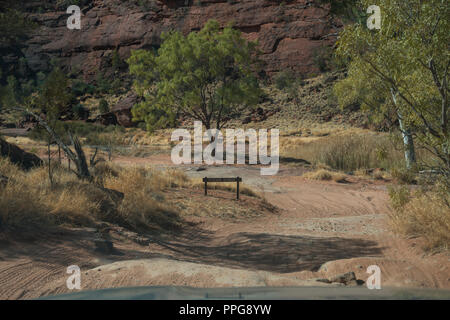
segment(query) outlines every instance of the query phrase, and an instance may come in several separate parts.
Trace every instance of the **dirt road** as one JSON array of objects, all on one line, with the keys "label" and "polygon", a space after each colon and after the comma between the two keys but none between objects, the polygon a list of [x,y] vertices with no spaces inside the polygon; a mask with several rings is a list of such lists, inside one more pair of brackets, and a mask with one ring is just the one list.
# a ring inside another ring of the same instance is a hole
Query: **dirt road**
[{"label": "dirt road", "polygon": [[[166,237],[148,238],[149,243],[138,244],[117,231],[112,233],[112,240],[116,249],[111,255],[94,251],[92,242],[97,236],[96,230],[88,229],[74,230],[57,234],[46,234],[37,239],[0,239],[0,298],[31,298],[68,292],[65,282],[68,276],[65,269],[70,265],[78,265],[82,271],[82,290],[112,287],[154,285],[176,285],[200,287],[263,286],[340,286],[316,280],[351,271],[363,282],[370,275],[365,272],[369,265],[378,265],[381,269],[382,286],[399,287],[450,288],[450,263],[448,254],[425,254],[418,239],[403,239],[390,232],[387,216],[389,210],[386,186],[383,182],[356,180],[345,183],[309,181],[302,177],[305,168],[282,168],[277,176],[262,177],[258,168],[251,166],[208,167],[201,172],[191,165],[182,169],[191,177],[241,176],[246,184],[263,193],[265,200],[279,208],[277,213],[248,220],[237,221],[195,216],[188,219],[192,225],[182,233]],[[154,164],[165,167],[168,162],[159,155],[153,162],[151,157],[135,162],[139,165]],[[119,158],[118,163],[133,163],[133,159]]]}]

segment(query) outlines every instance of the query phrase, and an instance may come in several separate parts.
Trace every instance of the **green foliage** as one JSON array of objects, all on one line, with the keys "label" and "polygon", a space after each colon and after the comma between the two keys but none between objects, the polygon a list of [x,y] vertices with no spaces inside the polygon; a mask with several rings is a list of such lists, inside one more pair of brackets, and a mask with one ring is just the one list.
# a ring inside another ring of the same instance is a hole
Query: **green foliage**
[{"label": "green foliage", "polygon": [[358,0],[319,0],[319,2],[325,4],[330,3],[330,9],[331,13],[340,17],[346,22],[364,22],[366,17],[364,8],[361,7]]},{"label": "green foliage", "polygon": [[112,88],[111,81],[105,77],[104,73],[100,72],[97,74],[96,81],[96,88],[98,93],[100,93],[105,94],[110,92]]},{"label": "green foliage", "polygon": [[98,108],[101,114],[103,114],[109,112],[109,107],[108,103],[105,99],[101,99],[99,103],[99,107]]},{"label": "green foliage", "polygon": [[303,80],[300,76],[296,76],[295,74],[290,71],[280,71],[274,78],[274,82],[277,89],[285,91],[288,95],[289,99],[293,100],[297,105],[300,101],[299,92],[300,88],[303,84]]},{"label": "green foliage", "polygon": [[403,184],[413,184],[417,183],[416,176],[412,170],[408,170],[404,168],[394,168],[390,171],[391,175],[398,183]]},{"label": "green foliage", "polygon": [[392,206],[394,210],[398,210],[402,208],[410,201],[411,193],[408,187],[404,186],[395,187],[391,186],[388,187],[388,192],[390,197]]},{"label": "green foliage", "polygon": [[290,71],[280,71],[274,78],[274,82],[277,89],[282,90],[283,90],[293,85],[294,82],[296,78],[294,74]]},{"label": "green foliage", "polygon": [[36,85],[37,87],[41,87],[44,83],[46,78],[46,75],[42,72],[38,72],[36,75]]},{"label": "green foliage", "polygon": [[59,119],[60,115],[64,112],[69,110],[70,102],[72,99],[72,95],[69,88],[69,81],[63,72],[59,68],[55,68],[48,76],[42,87],[37,100],[37,104],[41,112],[45,113],[47,122],[50,123]]},{"label": "green foliage", "polygon": [[[400,114],[406,128],[410,128],[419,144],[435,155],[438,167],[448,175],[450,171],[450,128],[448,122],[448,75],[450,60],[448,45],[450,41],[449,24],[450,6],[448,1],[438,0],[425,1],[415,0],[380,0],[375,3],[380,6],[382,19],[381,30],[368,30],[364,22],[346,26],[337,43],[337,55],[348,61],[348,77],[336,84],[335,93],[341,106],[345,107],[355,102],[361,103],[362,107],[381,118],[398,120]],[[374,3],[368,0],[360,0],[360,6],[366,8]]]},{"label": "green foliage", "polygon": [[320,71],[323,72],[332,71],[336,69],[342,65],[342,62],[339,62],[334,55],[334,52],[332,47],[324,45],[317,47],[313,52],[313,61]]},{"label": "green foliage", "polygon": [[13,75],[9,75],[6,79],[6,85],[0,87],[0,110],[4,109],[13,108],[23,104],[34,92],[38,91],[39,87],[39,83],[43,85],[44,80],[36,80],[32,78],[26,78],[18,79]]},{"label": "green foliage", "polygon": [[77,104],[72,107],[72,112],[74,116],[74,118],[80,120],[85,119],[88,117],[89,113],[87,109],[81,104]]},{"label": "green foliage", "polygon": [[3,47],[14,46],[19,45],[36,26],[24,16],[20,11],[10,8],[4,8],[3,5],[0,8],[0,42]]},{"label": "green foliage", "polygon": [[[0,57],[0,110],[20,102],[23,100],[21,86],[18,77],[26,77],[28,72],[25,58],[21,58],[15,63],[8,62],[3,58],[10,54],[21,57],[21,50],[23,41],[27,38],[27,35],[37,26],[26,18],[24,14],[18,10],[20,5],[17,2],[9,0],[2,0],[0,3],[0,47],[2,53]],[[29,79],[24,78],[26,85],[25,91],[30,91],[30,86]],[[12,80],[13,74],[16,78]]]},{"label": "green foliage", "polygon": [[73,82],[72,87],[72,93],[76,96],[82,96],[86,94],[94,94],[95,92],[95,87],[92,85],[79,80],[77,80]]},{"label": "green foliage", "polygon": [[[44,113],[46,122],[55,132],[59,133],[63,132],[63,127],[59,119],[61,115],[69,110],[71,101],[73,96],[70,91],[68,78],[65,75],[59,68],[54,68],[47,78],[42,86],[38,95],[33,101],[38,110],[39,113]],[[51,137],[45,130],[48,142],[50,143]]]},{"label": "green foliage", "polygon": [[255,104],[259,99],[261,92],[255,74],[256,61],[255,56],[257,52],[255,43],[249,42],[242,38],[240,32],[229,26],[221,30],[217,21],[209,21],[201,31],[191,33],[185,37],[179,32],[171,32],[162,35],[163,43],[156,53],[142,50],[134,51],[128,61],[131,74],[135,76],[134,88],[137,93],[145,98],[144,102],[135,106],[132,111],[135,120],[141,120],[145,121],[149,130],[169,125],[173,125],[177,115],[184,115],[200,121],[208,128],[221,128],[229,118],[238,114],[245,108]]}]

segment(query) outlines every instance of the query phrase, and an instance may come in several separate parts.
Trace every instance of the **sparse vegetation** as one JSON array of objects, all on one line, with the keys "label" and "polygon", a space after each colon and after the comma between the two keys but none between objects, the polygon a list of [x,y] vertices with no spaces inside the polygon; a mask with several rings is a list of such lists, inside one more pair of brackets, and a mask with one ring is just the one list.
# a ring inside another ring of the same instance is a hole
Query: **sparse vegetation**
[{"label": "sparse vegetation", "polygon": [[327,181],[328,181],[332,180],[339,183],[346,182],[346,176],[343,174],[338,172],[334,172],[324,169],[318,169],[318,170],[310,172],[305,173],[303,176],[308,179]]},{"label": "sparse vegetation", "polygon": [[[121,167],[102,162],[92,169],[93,182],[78,179],[74,174],[63,167],[55,165],[53,187],[46,178],[47,168],[43,167],[24,172],[7,160],[0,158],[0,174],[8,178],[8,182],[4,185],[0,185],[0,205],[2,209],[0,215],[0,228],[11,230],[64,225],[73,226],[95,226],[102,222],[112,223],[135,231],[142,232],[162,230],[168,231],[177,229],[181,222],[177,205],[166,193],[176,190],[185,190],[200,188],[182,172],[176,169],[158,170],[153,168]],[[253,197],[257,196],[250,188],[243,187],[240,193]],[[228,186],[215,187],[211,188],[235,192],[235,188]],[[197,194],[202,195],[201,189]]]},{"label": "sparse vegetation", "polygon": [[[114,223],[136,230],[144,231],[162,225],[166,227],[176,227],[176,215],[166,203],[161,192],[176,185],[181,185],[185,178],[179,175],[172,175],[167,172],[150,171],[131,168],[127,169],[113,168],[96,171],[102,174],[105,186],[123,192],[123,201],[119,201],[117,194],[99,185],[80,180],[72,173],[61,167],[55,168],[54,177],[54,186],[52,187],[45,178],[46,168],[35,169],[26,174],[4,159],[0,161],[0,173],[9,178],[7,185],[0,187],[0,203],[2,207],[0,218],[0,227],[8,229],[65,224],[83,226],[93,226],[97,223],[103,221]],[[159,193],[159,197],[154,196]]]},{"label": "sparse vegetation", "polygon": [[108,103],[105,99],[101,99],[99,103],[99,107],[98,108],[100,113],[103,114],[109,112],[109,107]]},{"label": "sparse vegetation", "polygon": [[439,183],[430,190],[421,190],[411,191],[407,186],[395,187],[391,187],[389,190],[393,211],[390,215],[390,220],[394,230],[403,235],[410,237],[423,237],[425,241],[425,248],[429,250],[448,250],[450,247],[450,191],[446,185]]},{"label": "sparse vegetation", "polygon": [[300,139],[287,140],[285,143],[281,142],[282,155],[306,160],[315,165],[325,165],[332,169],[347,172],[353,172],[362,169],[367,169],[382,168],[386,170],[401,167],[403,159],[401,151],[396,149],[388,135],[362,132],[352,134],[343,132],[342,134],[326,135],[321,137],[306,139]]}]

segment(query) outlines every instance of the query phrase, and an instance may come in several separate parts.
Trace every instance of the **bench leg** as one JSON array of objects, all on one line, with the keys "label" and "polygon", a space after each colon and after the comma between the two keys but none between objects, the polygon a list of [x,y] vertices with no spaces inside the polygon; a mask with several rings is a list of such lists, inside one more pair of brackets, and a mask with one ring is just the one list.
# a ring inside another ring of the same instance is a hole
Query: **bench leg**
[{"label": "bench leg", "polygon": [[205,184],[204,191],[205,196],[207,196],[207,183],[205,180]]},{"label": "bench leg", "polygon": [[239,180],[237,180],[237,200],[239,200]]}]

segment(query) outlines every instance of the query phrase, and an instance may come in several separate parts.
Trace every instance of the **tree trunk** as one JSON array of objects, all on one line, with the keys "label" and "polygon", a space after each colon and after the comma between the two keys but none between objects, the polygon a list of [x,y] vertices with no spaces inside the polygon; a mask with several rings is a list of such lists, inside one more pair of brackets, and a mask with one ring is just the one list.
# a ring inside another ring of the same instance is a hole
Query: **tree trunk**
[{"label": "tree trunk", "polygon": [[88,167],[84,153],[78,138],[73,138],[69,131],[69,136],[71,141],[75,148],[75,153],[67,146],[49,125],[38,115],[26,109],[20,108],[15,108],[18,110],[23,111],[32,116],[37,120],[39,124],[45,128],[50,136],[61,148],[70,160],[71,160],[75,163],[77,170],[77,174],[79,178],[84,179],[91,180],[91,176],[89,172]]},{"label": "tree trunk", "polygon": [[405,160],[407,169],[410,169],[414,167],[416,163],[416,158],[414,144],[412,135],[409,129],[405,127],[404,121],[400,112],[400,111],[397,110],[398,118],[399,120],[400,130],[402,134],[405,151]]},{"label": "tree trunk", "polygon": [[398,107],[397,102],[397,93],[395,89],[391,87],[391,94],[393,102],[396,108],[397,115],[399,122],[400,130],[402,134],[405,152],[405,160],[407,170],[414,168],[416,164],[416,160],[414,144],[413,138],[410,129],[405,126],[403,115]]},{"label": "tree trunk", "polygon": [[48,145],[48,173],[49,177],[50,185],[53,186],[53,182],[51,168],[51,152],[50,148],[51,142],[49,138]]}]

